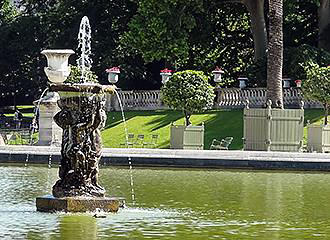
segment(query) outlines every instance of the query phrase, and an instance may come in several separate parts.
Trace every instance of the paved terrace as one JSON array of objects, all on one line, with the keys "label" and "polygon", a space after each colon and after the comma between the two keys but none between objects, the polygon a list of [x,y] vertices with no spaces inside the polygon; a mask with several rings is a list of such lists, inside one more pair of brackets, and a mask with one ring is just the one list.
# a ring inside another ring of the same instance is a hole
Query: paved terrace
[{"label": "paved terrace", "polygon": [[[122,148],[104,148],[101,163],[103,165],[116,166],[127,166],[130,157],[133,166],[148,167],[181,167],[204,168],[227,168],[270,169],[305,170],[309,170],[330,171],[330,154],[312,153],[267,152],[247,151],[241,151],[193,150],[152,149],[146,149],[132,148],[128,149]],[[56,147],[32,146],[17,146],[0,146],[0,163],[31,163],[48,164],[51,159],[52,164],[58,164],[60,160],[60,148]]]}]

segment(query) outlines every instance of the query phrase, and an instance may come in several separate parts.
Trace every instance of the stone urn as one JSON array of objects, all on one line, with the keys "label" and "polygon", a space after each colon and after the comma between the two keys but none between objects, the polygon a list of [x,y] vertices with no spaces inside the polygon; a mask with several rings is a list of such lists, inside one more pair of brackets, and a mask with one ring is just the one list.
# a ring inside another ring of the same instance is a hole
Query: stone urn
[{"label": "stone urn", "polygon": [[301,88],[302,80],[297,79],[296,81],[295,79],[296,86],[297,88]]},{"label": "stone urn", "polygon": [[239,82],[239,88],[241,89],[246,88],[246,83],[248,80],[248,78],[244,77],[240,77],[238,78]]},{"label": "stone urn", "polygon": [[42,51],[41,54],[45,55],[47,59],[48,66],[44,68],[44,70],[48,78],[51,83],[56,84],[62,83],[66,80],[70,73],[70,68],[68,65],[68,60],[70,55],[74,54],[74,51],[69,49],[50,49],[52,50],[47,49]]},{"label": "stone urn", "polygon": [[120,69],[119,67],[113,67],[109,69],[106,69],[106,71],[108,74],[108,81],[113,84],[117,83],[119,79]]},{"label": "stone urn", "polygon": [[165,84],[170,78],[172,74],[172,70],[166,68],[162,70],[161,70],[160,74],[162,78],[162,83]]},{"label": "stone urn", "polygon": [[216,68],[214,71],[211,72],[214,74],[214,82],[218,84],[219,83],[220,83],[222,79],[222,75],[224,72],[221,68],[217,67]]},{"label": "stone urn", "polygon": [[291,79],[289,78],[283,78],[283,88],[290,88],[290,83]]},{"label": "stone urn", "polygon": [[[39,136],[38,145],[47,146],[54,145],[56,146],[61,144],[62,135],[62,131],[60,127],[55,124],[53,118],[59,110],[57,103],[60,97],[59,97],[58,93],[49,91],[46,96],[35,102],[35,103],[39,108]],[[71,54],[75,54],[73,50],[65,49],[54,49],[50,50],[43,50],[41,54],[45,55],[47,59],[48,66],[43,68],[48,79],[51,84],[61,84],[66,80],[70,73],[70,68],[68,65],[68,60]]]}]

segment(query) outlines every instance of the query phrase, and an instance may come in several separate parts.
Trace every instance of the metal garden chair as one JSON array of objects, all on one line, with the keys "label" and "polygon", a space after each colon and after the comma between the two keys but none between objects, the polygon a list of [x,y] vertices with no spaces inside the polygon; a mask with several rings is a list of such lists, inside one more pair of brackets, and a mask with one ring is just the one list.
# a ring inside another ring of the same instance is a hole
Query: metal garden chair
[{"label": "metal garden chair", "polygon": [[137,137],[136,141],[134,143],[135,145],[142,146],[143,147],[145,142],[144,141],[144,136],[145,138],[144,134],[138,134]]},{"label": "metal garden chair", "polygon": [[149,146],[156,147],[159,136],[158,134],[152,134],[151,137],[151,141],[149,142],[145,142],[143,143],[143,147],[145,146]]},{"label": "metal garden chair", "polygon": [[211,150],[228,150],[229,145],[232,143],[233,139],[233,137],[227,137],[223,139],[219,141],[220,140],[214,139],[213,140],[211,144],[210,149]]},{"label": "metal garden chair", "polygon": [[128,133],[128,140],[126,143],[126,138],[124,143],[120,143],[120,146],[127,147],[125,146],[129,147],[133,147],[134,143],[134,139],[135,135],[132,133]]}]

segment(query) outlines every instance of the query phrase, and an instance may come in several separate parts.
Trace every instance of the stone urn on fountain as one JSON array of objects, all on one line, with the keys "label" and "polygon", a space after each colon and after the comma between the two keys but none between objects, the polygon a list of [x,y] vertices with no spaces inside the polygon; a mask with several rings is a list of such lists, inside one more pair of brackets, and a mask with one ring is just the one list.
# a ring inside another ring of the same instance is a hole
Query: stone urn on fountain
[{"label": "stone urn on fountain", "polygon": [[[77,61],[81,74],[78,78],[78,83],[64,83],[70,72],[68,61],[69,56],[74,53],[72,50],[44,50],[42,53],[46,55],[48,60],[48,67],[45,68],[45,72],[50,82],[49,90],[58,93],[61,98],[57,101],[60,110],[54,117],[55,123],[63,129],[63,133],[61,149],[61,160],[59,168],[59,178],[52,189],[52,196],[38,197],[36,203],[38,211],[50,211],[82,212],[89,211],[102,210],[106,212],[116,212],[124,201],[122,198],[110,197],[105,197],[105,189],[100,185],[98,180],[99,166],[102,150],[102,144],[100,132],[101,128],[105,126],[106,116],[104,109],[105,99],[105,93],[113,93],[115,88],[113,85],[109,86],[104,86],[97,83],[91,83],[89,80],[91,64],[91,59],[89,59],[90,47],[90,42],[80,42],[82,54]],[[83,19],[79,30],[84,32],[79,34],[85,41],[88,40],[90,29],[88,19]]]}]

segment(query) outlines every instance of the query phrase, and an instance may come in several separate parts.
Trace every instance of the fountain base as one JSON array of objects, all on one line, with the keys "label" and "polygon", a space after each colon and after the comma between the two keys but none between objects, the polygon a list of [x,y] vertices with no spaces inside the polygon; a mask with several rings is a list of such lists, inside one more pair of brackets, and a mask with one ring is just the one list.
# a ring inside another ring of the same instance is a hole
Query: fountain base
[{"label": "fountain base", "polygon": [[101,198],[93,197],[71,197],[57,198],[51,195],[47,195],[40,197],[36,198],[36,203],[37,211],[44,212],[55,212],[59,211],[68,212],[91,212],[100,210],[106,212],[117,212],[120,207],[124,207],[125,203],[125,199],[117,197],[99,197]]}]

